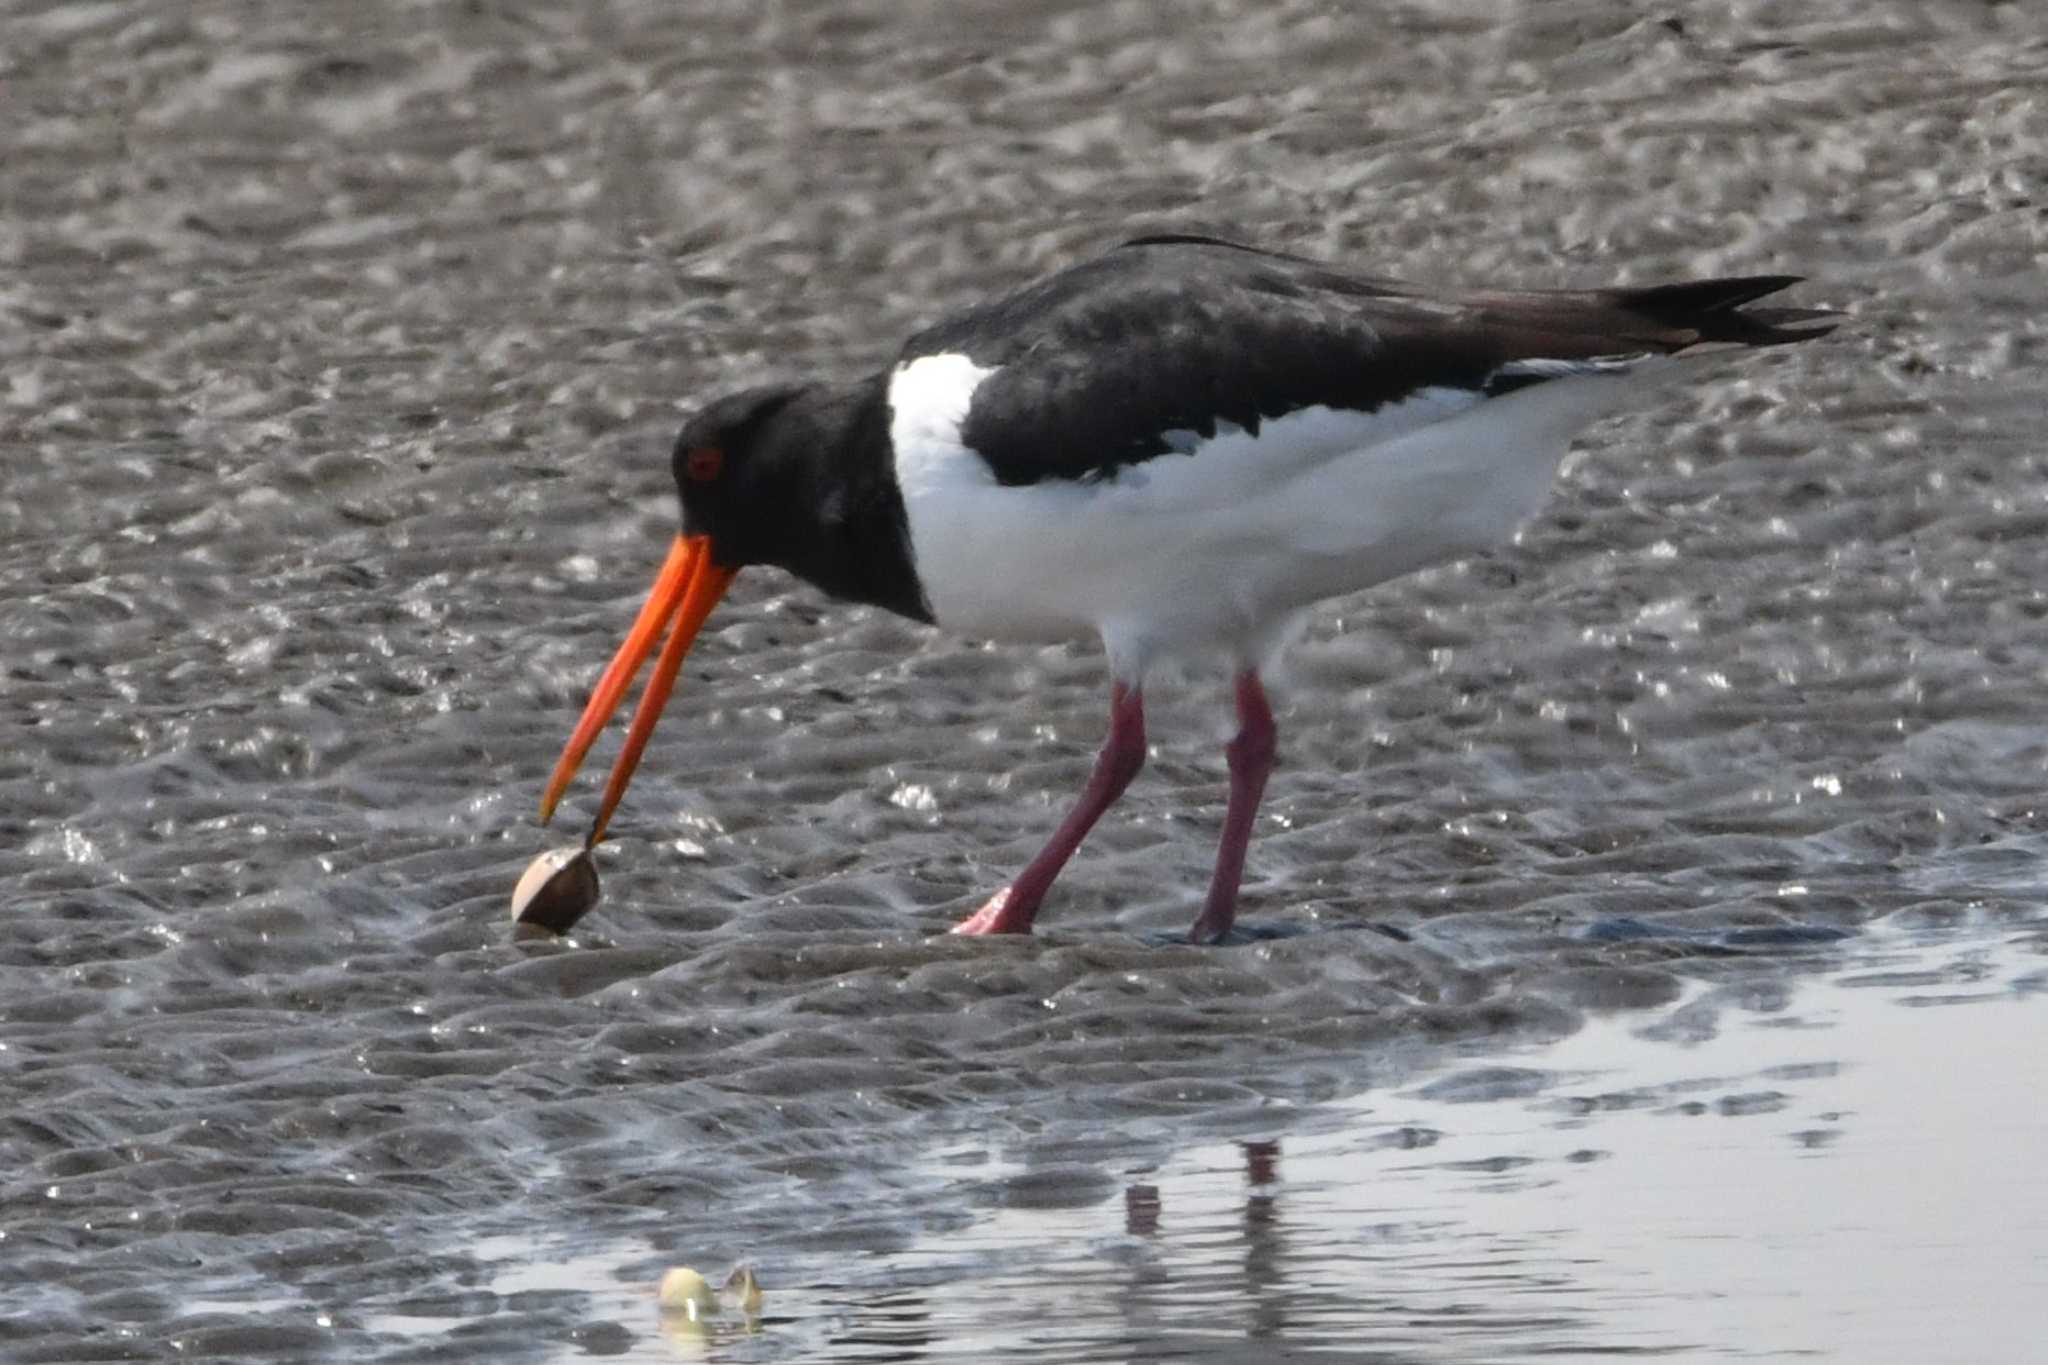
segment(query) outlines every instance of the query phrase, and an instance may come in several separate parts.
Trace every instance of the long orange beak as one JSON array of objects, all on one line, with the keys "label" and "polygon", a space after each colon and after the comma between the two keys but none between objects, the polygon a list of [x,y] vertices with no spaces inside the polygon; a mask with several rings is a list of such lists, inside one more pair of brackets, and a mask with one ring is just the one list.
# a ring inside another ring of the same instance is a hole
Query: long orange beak
[{"label": "long orange beak", "polygon": [[593,846],[599,841],[635,770],[677,678],[684,656],[710,613],[738,571],[713,564],[709,536],[677,537],[631,630],[600,679],[551,776],[541,802],[541,823],[546,824],[589,749],[624,697],[636,673],[655,648],[665,626],[669,633],[609,778],[599,811],[586,843]]}]

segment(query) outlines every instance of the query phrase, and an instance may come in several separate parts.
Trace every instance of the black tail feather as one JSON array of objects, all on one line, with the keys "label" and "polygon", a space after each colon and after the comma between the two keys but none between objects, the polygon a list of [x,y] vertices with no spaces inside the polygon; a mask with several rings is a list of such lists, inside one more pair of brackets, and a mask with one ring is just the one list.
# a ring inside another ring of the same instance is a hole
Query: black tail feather
[{"label": "black tail feather", "polygon": [[1744,305],[1799,283],[1802,276],[1776,275],[1716,279],[1610,291],[1609,297],[1618,306],[1670,328],[1697,334],[1693,343],[1734,343],[1759,346],[1791,343],[1816,338],[1833,330],[1838,313],[1822,309],[1768,308],[1743,311]]}]

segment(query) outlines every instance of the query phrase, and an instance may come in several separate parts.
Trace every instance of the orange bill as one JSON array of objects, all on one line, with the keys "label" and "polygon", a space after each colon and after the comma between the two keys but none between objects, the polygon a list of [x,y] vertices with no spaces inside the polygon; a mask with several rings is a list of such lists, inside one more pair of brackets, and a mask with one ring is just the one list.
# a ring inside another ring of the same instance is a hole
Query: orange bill
[{"label": "orange bill", "polygon": [[600,839],[631,778],[671,691],[690,645],[738,571],[713,564],[708,537],[677,537],[631,630],[600,679],[553,772],[541,802],[541,819],[546,823],[601,730],[619,706],[637,671],[654,650],[665,628],[668,636],[613,768],[587,844],[595,845]]}]

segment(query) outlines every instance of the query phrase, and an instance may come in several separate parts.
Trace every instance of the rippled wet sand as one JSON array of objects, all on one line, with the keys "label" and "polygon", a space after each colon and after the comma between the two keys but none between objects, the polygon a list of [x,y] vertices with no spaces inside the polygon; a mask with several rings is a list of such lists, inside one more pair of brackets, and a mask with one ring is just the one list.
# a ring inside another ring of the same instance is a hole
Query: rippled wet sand
[{"label": "rippled wet sand", "polygon": [[[2011,922],[2039,902],[2047,489],[2041,462],[2048,27],[2029,7],[1726,3],[1661,16],[1611,4],[1399,6],[1366,19],[1322,6],[699,5],[254,7],[111,2],[13,7],[0,28],[0,639],[0,1310],[0,1353],[16,1359],[471,1359],[668,1349],[619,1278],[756,1257],[773,1296],[762,1334],[714,1348],[748,1360],[833,1351],[829,1285],[888,1319],[906,1257],[984,1229],[995,1208],[1051,1208],[1027,1267],[1128,1193],[1132,1152],[1164,1172],[1221,1142],[1343,1145],[1351,1114],[1450,1064],[1597,1032],[1588,1015],[1680,1010],[1700,991],[1788,991],[1888,927]],[[1833,341],[1751,358],[1595,431],[1518,547],[1324,609],[1301,651],[1245,905],[1274,938],[1216,953],[1161,944],[1193,916],[1223,803],[1222,702],[1208,677],[1150,699],[1156,761],[1063,879],[1038,942],[965,944],[934,936],[1029,856],[1086,770],[1106,705],[1091,650],[984,650],[750,575],[708,632],[604,856],[607,898],[578,948],[511,946],[503,896],[542,840],[530,814],[557,747],[674,529],[664,445],[683,406],[758,373],[859,373],[946,307],[1162,224],[1209,227],[1410,277],[1570,285],[1713,271],[1809,273],[1798,299],[1852,314]],[[1607,1281],[1574,1308],[1587,1340],[1623,1339],[1638,1299]],[[1612,1143],[1651,1161],[1680,1140],[1651,1124]],[[1470,1193],[1451,1222],[1491,1226],[1507,1202]],[[1238,1322],[1203,1349],[1250,1351]]]}]

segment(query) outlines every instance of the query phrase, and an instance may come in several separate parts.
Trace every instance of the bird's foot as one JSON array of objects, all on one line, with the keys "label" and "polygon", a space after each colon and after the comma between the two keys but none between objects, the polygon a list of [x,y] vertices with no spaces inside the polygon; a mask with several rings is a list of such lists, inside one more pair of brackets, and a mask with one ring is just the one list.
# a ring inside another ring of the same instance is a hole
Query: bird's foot
[{"label": "bird's foot", "polygon": [[1212,945],[1220,943],[1230,934],[1235,922],[1235,904],[1226,904],[1220,908],[1207,906],[1190,929],[1187,942],[1197,945]]},{"label": "bird's foot", "polygon": [[980,910],[953,927],[951,933],[967,935],[1030,934],[1034,907],[1022,903],[1012,906],[1012,888],[1007,887],[993,895]]}]

